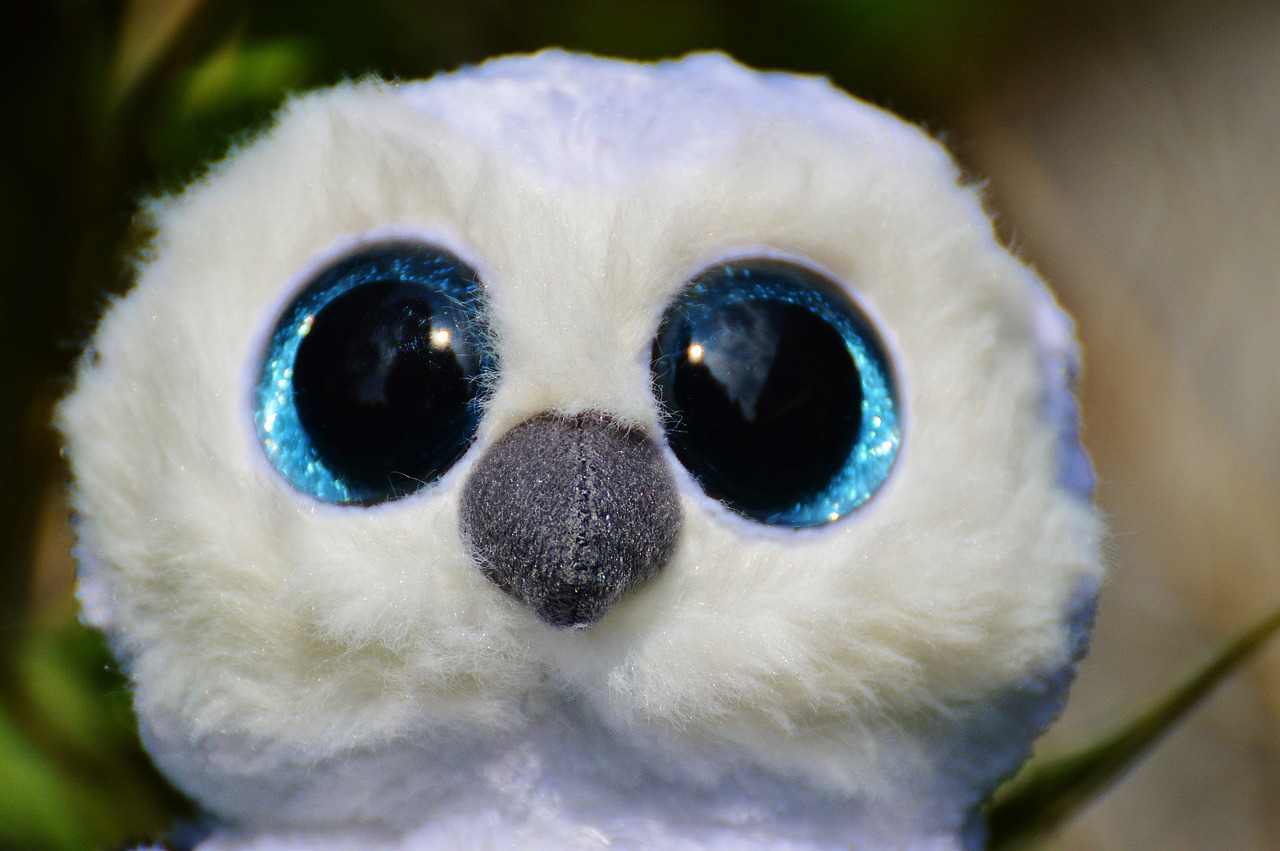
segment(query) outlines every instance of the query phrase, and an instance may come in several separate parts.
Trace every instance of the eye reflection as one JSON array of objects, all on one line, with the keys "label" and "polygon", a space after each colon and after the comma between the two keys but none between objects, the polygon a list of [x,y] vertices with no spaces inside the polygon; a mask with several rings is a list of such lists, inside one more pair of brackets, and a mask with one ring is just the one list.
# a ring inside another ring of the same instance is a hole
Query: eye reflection
[{"label": "eye reflection", "polygon": [[897,403],[887,359],[869,320],[838,286],[805,268],[772,260],[748,260],[711,269],[696,278],[668,309],[654,343],[652,361],[655,389],[667,415],[667,438],[675,454],[710,496],[751,518],[777,525],[800,527],[832,522],[865,502],[886,478],[898,445]]},{"label": "eye reflection", "polygon": [[394,242],[368,247],[321,270],[286,309],[265,352],[254,408],[260,440],[273,464],[297,489],[329,503],[370,505],[405,496],[438,479],[459,459],[473,440],[479,416],[484,377],[495,369],[482,312],[483,292],[473,270],[447,251],[411,242]]}]

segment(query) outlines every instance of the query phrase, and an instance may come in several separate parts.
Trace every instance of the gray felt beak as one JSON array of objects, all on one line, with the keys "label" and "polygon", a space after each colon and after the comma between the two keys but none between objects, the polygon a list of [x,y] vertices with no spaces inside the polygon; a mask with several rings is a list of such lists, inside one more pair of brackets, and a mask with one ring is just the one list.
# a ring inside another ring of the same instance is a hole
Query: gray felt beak
[{"label": "gray felt beak", "polygon": [[569,417],[545,413],[522,423],[498,440],[474,466],[464,486],[460,517],[462,533],[473,558],[486,577],[528,606],[543,621],[555,627],[586,628],[597,622],[617,601],[658,572],[674,552],[682,521],[675,484],[663,456],[651,438],[637,430],[624,427],[597,413]]}]

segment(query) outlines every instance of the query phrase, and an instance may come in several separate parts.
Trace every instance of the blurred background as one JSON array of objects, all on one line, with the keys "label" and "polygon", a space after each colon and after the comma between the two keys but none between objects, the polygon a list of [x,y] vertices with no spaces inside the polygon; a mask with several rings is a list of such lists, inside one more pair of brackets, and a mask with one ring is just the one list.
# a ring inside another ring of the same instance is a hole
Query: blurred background
[{"label": "blurred background", "polygon": [[[262,125],[287,93],[369,73],[412,79],[506,52],[556,46],[643,59],[721,48],[754,66],[824,74],[855,94],[905,115],[944,139],[987,190],[1003,236],[1053,283],[1085,342],[1085,438],[1099,471],[1098,497],[1110,521],[1112,576],[1104,594],[1094,646],[1065,715],[1043,745],[1047,751],[1089,738],[1170,685],[1230,636],[1280,602],[1280,64],[1280,5],[1273,2],[963,0],[382,0],[287,3],[240,0],[8,0],[0,6],[5,114],[0,162],[0,848],[101,848],[153,834],[185,806],[155,778],[134,742],[123,684],[95,640],[75,625],[65,473],[48,419],[81,345],[106,300],[129,285],[129,259],[146,241],[133,220],[140,199],[176,189],[238,137]],[[1236,675],[1113,790],[1047,843],[1059,849],[1280,849],[1280,649],[1274,648]]]}]

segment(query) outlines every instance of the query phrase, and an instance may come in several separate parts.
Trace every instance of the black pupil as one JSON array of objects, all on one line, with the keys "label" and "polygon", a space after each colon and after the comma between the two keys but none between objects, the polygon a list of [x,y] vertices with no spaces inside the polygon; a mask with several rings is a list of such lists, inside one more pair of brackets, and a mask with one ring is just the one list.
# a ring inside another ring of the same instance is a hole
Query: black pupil
[{"label": "black pupil", "polygon": [[388,487],[411,491],[442,474],[467,448],[480,358],[466,336],[464,323],[444,298],[422,285],[394,280],[365,283],[333,299],[316,314],[311,329],[298,347],[292,381],[299,420],[324,462],[357,492],[385,493]]},{"label": "black pupil", "polygon": [[862,401],[861,380],[857,366],[838,330],[811,310],[782,300],[760,300],[726,306],[703,320],[687,324],[676,338],[663,395],[673,418],[668,430],[674,450],[686,468],[697,471],[703,489],[712,497],[754,513],[784,511],[803,499],[822,492],[846,463],[860,434]]}]

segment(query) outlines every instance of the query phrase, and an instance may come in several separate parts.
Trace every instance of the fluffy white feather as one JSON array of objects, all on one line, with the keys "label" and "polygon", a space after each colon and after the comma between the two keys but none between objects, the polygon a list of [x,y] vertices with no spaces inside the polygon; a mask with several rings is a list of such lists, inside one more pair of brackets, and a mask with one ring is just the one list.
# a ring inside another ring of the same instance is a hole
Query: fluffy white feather
[{"label": "fluffy white feather", "polygon": [[[1085,632],[1099,573],[1097,518],[1087,500],[1062,481],[1062,401],[1073,355],[1069,331],[1035,274],[999,246],[978,197],[938,145],[912,127],[813,78],[751,72],[716,54],[647,66],[552,53],[500,60],[424,83],[359,82],[292,99],[269,131],[235,151],[184,192],[151,204],[157,235],[132,293],[111,306],[60,415],[75,475],[85,619],[106,632],[131,675],[145,742],[163,771],[227,825],[207,848],[364,847],[732,848],[967,847],[982,835],[973,810],[997,779],[1016,767],[1061,700]],[[863,509],[833,525],[804,531],[766,529],[709,500],[669,453],[685,521],[673,561],[590,631],[551,630],[482,576],[466,553],[457,524],[460,486],[475,459],[512,427],[539,413],[598,411],[660,435],[648,350],[664,307],[696,272],[724,258],[759,254],[798,259],[843,283],[876,320],[895,361],[905,408],[903,446],[890,480]],[[261,351],[283,305],[322,263],[386,234],[419,235],[462,256],[485,280],[501,366],[475,446],[444,479],[413,497],[363,509],[322,504],[294,490],[268,463],[254,433],[251,390]]]}]

